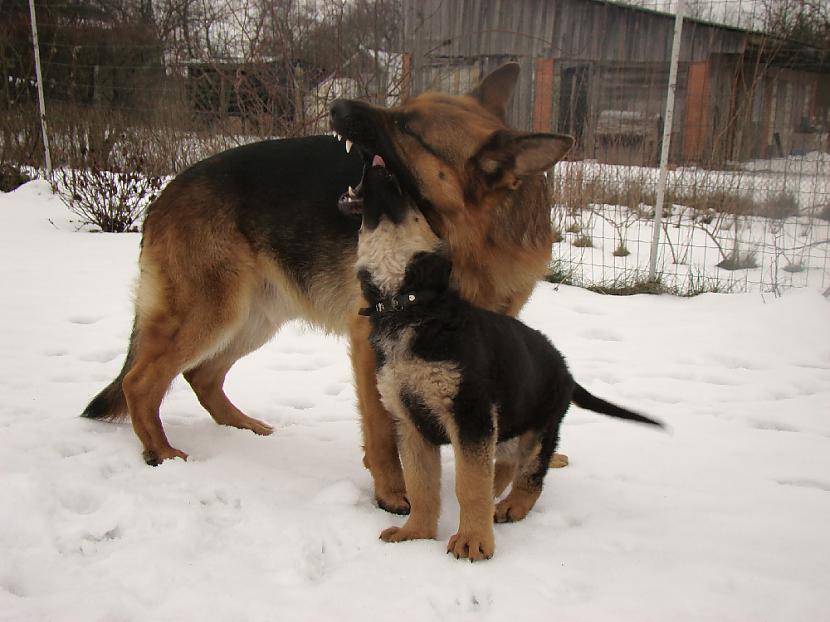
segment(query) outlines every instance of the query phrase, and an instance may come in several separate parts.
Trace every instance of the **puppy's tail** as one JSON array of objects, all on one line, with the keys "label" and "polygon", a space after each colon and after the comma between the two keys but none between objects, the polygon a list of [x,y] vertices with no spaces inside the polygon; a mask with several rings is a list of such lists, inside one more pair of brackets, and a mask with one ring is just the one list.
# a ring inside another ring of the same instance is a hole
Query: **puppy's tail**
[{"label": "puppy's tail", "polygon": [[138,337],[136,323],[134,322],[131,334],[127,356],[123,366],[117,377],[106,387],[92,399],[83,412],[81,416],[88,418],[109,421],[116,421],[127,417],[127,405],[122,386],[124,378],[131,368],[134,361]]},{"label": "puppy's tail", "polygon": [[582,408],[612,417],[622,419],[638,422],[663,428],[665,427],[663,423],[618,406],[593,395],[576,382],[572,398],[573,403]]}]

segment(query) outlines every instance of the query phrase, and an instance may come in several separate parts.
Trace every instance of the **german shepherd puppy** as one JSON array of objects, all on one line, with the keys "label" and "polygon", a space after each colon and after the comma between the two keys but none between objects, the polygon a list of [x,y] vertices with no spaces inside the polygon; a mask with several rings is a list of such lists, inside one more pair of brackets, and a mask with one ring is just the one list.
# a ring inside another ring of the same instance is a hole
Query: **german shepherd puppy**
[{"label": "german shepherd puppy", "polygon": [[516,314],[548,267],[552,241],[548,199],[543,174],[573,145],[571,137],[514,131],[505,126],[504,113],[518,74],[518,64],[508,64],[491,73],[468,95],[421,94],[390,110],[355,101],[337,100],[331,110],[331,127],[346,143],[329,136],[267,141],[232,149],[202,161],[175,177],[149,209],[144,222],[134,324],[124,367],[112,383],[88,404],[84,416],[110,420],[129,414],[148,465],[187,454],[169,444],[159,417],[159,406],[172,380],[182,372],[204,407],[217,422],[270,435],[271,427],[242,413],[227,397],[222,389],[226,373],[239,358],[265,344],[285,321],[300,318],[333,333],[348,333],[364,438],[364,463],[372,473],[379,506],[403,514],[409,511],[391,418],[381,405],[376,385],[374,355],[368,341],[369,321],[356,313],[364,304],[354,270],[361,203],[361,173],[374,155],[380,155],[445,243],[453,261],[452,279],[464,298],[499,313]]},{"label": "german shepherd puppy", "polygon": [[[379,537],[388,542],[436,537],[440,501],[440,444],[452,444],[455,456],[456,492],[460,506],[460,526],[446,549],[458,558],[483,559],[494,555],[493,520],[505,522],[523,519],[538,500],[549,462],[558,442],[560,424],[572,400],[581,407],[611,416],[656,425],[660,423],[597,398],[574,381],[563,358],[546,337],[512,317],[479,308],[463,299],[451,284],[452,263],[445,243],[436,236],[419,210],[402,194],[400,186],[377,155],[364,181],[363,225],[360,231],[356,266],[363,293],[370,306],[360,311],[371,318],[370,342],[376,354],[378,386],[383,404],[398,423],[399,447],[411,513],[404,526],[387,528]],[[494,507],[494,500],[512,479],[511,492]]]}]

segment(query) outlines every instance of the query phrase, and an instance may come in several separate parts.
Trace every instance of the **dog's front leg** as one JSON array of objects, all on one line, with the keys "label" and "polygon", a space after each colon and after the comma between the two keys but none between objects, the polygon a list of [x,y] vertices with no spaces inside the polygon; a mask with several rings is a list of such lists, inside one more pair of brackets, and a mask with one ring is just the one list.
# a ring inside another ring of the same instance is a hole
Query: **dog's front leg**
[{"label": "dog's front leg", "polygon": [[397,514],[408,514],[410,509],[400,462],[393,419],[381,403],[377,387],[376,358],[369,341],[370,327],[369,320],[355,313],[350,328],[351,359],[353,368],[359,409],[361,417],[364,446],[364,465],[369,469],[374,481],[375,495],[378,505],[385,510]]},{"label": "dog's front leg", "polygon": [[403,418],[399,424],[400,441],[399,445],[408,497],[411,504],[411,513],[403,527],[391,527],[380,533],[380,538],[387,542],[396,542],[415,539],[435,539],[437,532],[437,527],[440,510],[440,448],[428,442],[408,419]]},{"label": "dog's front leg", "polygon": [[460,520],[458,532],[449,539],[447,551],[457,558],[467,558],[473,561],[488,559],[494,554],[495,547],[494,542],[493,521],[494,501],[493,494],[494,476],[495,432],[492,437],[478,443],[462,443],[456,438],[452,439],[455,453],[456,471],[456,494],[460,507]]}]

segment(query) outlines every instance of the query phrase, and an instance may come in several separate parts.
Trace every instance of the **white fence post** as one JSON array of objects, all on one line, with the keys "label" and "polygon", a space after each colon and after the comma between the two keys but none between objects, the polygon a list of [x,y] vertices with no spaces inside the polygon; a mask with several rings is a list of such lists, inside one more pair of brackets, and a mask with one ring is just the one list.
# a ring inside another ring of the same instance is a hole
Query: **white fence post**
[{"label": "white fence post", "polygon": [[676,8],[676,14],[671,56],[669,82],[667,91],[662,138],[662,145],[660,163],[660,168],[655,207],[654,224],[650,256],[648,279],[652,282],[656,278],[658,250],[668,170],[668,164],[675,103],[676,86],[685,7],[685,0],[678,0]]},{"label": "white fence post", "polygon": [[33,41],[37,86],[39,102],[40,119],[45,153],[45,162],[47,174],[51,176],[52,170],[51,158],[48,138],[44,96],[37,29],[37,25],[34,0],[29,0],[29,3]]}]

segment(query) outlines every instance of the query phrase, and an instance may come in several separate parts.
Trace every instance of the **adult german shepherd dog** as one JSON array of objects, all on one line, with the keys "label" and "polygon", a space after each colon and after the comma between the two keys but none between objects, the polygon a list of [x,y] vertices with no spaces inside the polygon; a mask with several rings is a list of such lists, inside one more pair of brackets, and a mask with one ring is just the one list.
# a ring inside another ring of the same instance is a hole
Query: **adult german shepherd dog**
[{"label": "adult german shepherd dog", "polygon": [[463,297],[481,307],[515,316],[549,265],[552,237],[544,173],[572,147],[570,136],[513,131],[505,125],[505,111],[520,69],[509,63],[491,73],[467,96],[423,93],[390,110],[355,101],[339,100],[331,108],[331,128],[345,140],[345,145],[331,136],[266,141],[232,149],[200,162],[177,176],[150,207],[144,222],[135,318],[126,361],[117,378],[90,402],[84,416],[111,420],[129,414],[148,465],[187,455],[167,442],[158,410],[171,381],[181,372],[215,422],[269,435],[273,428],[240,412],[225,395],[222,384],[229,369],[241,357],[265,344],[285,321],[300,318],[331,332],[349,335],[364,442],[364,463],[372,473],[378,505],[391,512],[409,512],[392,419],[380,403],[376,382],[374,354],[368,340],[369,322],[357,312],[365,305],[355,271],[361,175],[375,154],[381,156],[439,237],[445,240],[454,265],[452,279]]}]

